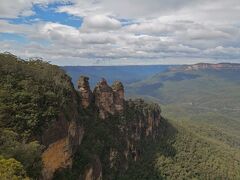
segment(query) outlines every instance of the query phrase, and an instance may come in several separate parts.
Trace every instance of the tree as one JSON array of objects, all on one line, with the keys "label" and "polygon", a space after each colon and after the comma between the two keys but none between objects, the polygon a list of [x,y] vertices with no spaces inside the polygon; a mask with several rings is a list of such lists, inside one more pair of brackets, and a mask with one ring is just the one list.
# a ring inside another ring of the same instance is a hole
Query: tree
[{"label": "tree", "polygon": [[16,160],[12,158],[8,159],[4,159],[4,158],[0,156],[0,179],[3,180],[30,180],[27,176],[22,164]]},{"label": "tree", "polygon": [[12,131],[5,129],[0,133],[0,154],[4,157],[9,158],[13,158],[21,162],[24,168],[31,177],[37,177],[40,175],[42,163],[41,160],[41,152],[43,148],[37,141],[35,141],[27,143],[20,139],[18,134]]}]

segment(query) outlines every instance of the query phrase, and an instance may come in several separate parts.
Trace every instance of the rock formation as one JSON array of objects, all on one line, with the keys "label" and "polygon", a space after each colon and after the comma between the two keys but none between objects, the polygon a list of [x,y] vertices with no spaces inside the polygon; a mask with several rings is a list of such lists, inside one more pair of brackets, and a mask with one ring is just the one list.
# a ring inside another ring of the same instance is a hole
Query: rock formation
[{"label": "rock formation", "polygon": [[[143,140],[154,140],[160,135],[160,125],[162,120],[160,107],[156,104],[148,104],[141,100],[124,100],[124,88],[121,82],[117,81],[111,86],[108,85],[106,80],[102,79],[96,86],[92,94],[89,86],[88,77],[81,76],[78,82],[78,88],[81,99],[80,103],[84,109],[90,106],[92,107],[91,112],[86,120],[87,122],[91,118],[97,118],[94,114],[98,114],[98,118],[96,120],[109,118],[113,114],[115,118],[119,118],[125,123],[121,124],[112,124],[111,127],[115,128],[113,134],[109,134],[110,139],[114,139],[121,145],[121,149],[117,146],[106,144],[104,148],[108,148],[110,149],[105,149],[108,157],[109,167],[123,172],[129,167],[129,162],[140,160],[143,149],[141,149],[140,145]],[[76,150],[76,147],[81,147],[83,136],[92,129],[87,129],[85,133],[83,128],[79,123],[80,116],[76,108],[79,101],[76,94],[73,100],[73,106],[68,108],[72,118],[72,120],[68,122],[61,112],[56,122],[52,124],[46,129],[41,138],[42,143],[47,146],[47,147],[42,156],[43,164],[43,180],[49,180],[53,178],[54,173],[60,169],[71,168],[74,154]],[[84,166],[79,175],[80,179],[85,180],[102,180],[102,172],[101,155],[93,153],[88,163]],[[98,139],[93,139],[93,142],[99,142]],[[106,163],[106,159],[102,161]],[[86,149],[87,152],[90,149]]]},{"label": "rock formation", "polygon": [[81,99],[81,106],[82,104],[83,108],[87,108],[90,104],[92,100],[93,95],[92,94],[89,84],[88,79],[89,81],[89,78],[84,76],[83,77],[82,75],[78,81],[78,89],[80,93]]},{"label": "rock formation", "polygon": [[78,147],[81,143],[84,133],[84,128],[80,125],[79,120],[80,116],[78,112],[77,105],[77,97],[75,92],[72,92],[72,103],[68,110],[71,118],[70,122],[61,111],[56,121],[51,122],[45,130],[40,138],[41,143],[46,146],[46,148],[43,153],[42,156],[43,167],[42,174],[42,179],[47,180],[51,180],[55,172],[61,169],[71,168],[72,164],[73,157]]},{"label": "rock formation", "polygon": [[107,118],[109,114],[114,115],[115,111],[114,98],[114,94],[112,88],[109,86],[108,85],[105,79],[102,79],[97,85],[94,90],[93,94],[94,94],[95,105],[98,107],[99,113],[100,118],[105,119]]},{"label": "rock formation", "polygon": [[148,104],[143,101],[144,100],[138,99],[136,100],[130,100],[126,102],[126,109],[130,109],[135,111],[138,113],[134,113],[131,118],[132,118],[131,123],[130,122],[126,128],[125,126],[125,132],[127,139],[126,138],[127,144],[127,146],[125,151],[125,155],[127,159],[131,158],[135,161],[137,161],[140,157],[142,149],[139,149],[139,145],[141,141],[148,138],[149,139],[154,141],[160,134],[160,125],[162,120],[160,107],[156,104]]},{"label": "rock formation", "polygon": [[[26,159],[18,163],[23,163],[24,167],[31,179],[43,179],[41,180],[62,179],[96,180],[107,179],[117,179],[125,172],[129,165],[141,158],[145,142],[151,143],[154,139],[158,137],[161,131],[162,120],[159,106],[145,103],[141,100],[133,101],[124,101],[124,88],[121,82],[117,81],[110,87],[103,78],[97,85],[93,93],[91,92],[87,77],[82,76],[78,82],[78,92],[75,90],[70,78],[58,67],[40,61],[28,62],[23,62],[18,60],[13,55],[5,59],[3,55],[3,64],[7,64],[10,69],[6,68],[2,68],[3,81],[8,80],[9,71],[14,82],[3,83],[3,87],[10,87],[10,89],[3,88],[3,95],[11,93],[7,98],[2,100],[1,105],[5,106],[5,102],[12,101],[8,105],[7,111],[3,110],[1,127],[7,130],[11,130],[11,134],[6,134],[15,140],[14,145],[20,143],[21,147],[26,147],[23,152],[23,157],[28,159],[28,155],[36,161],[25,164]],[[13,96],[19,97],[19,93],[14,94],[15,90],[25,97],[16,100]],[[3,140],[7,139],[4,134]],[[35,143],[31,144],[32,141],[38,141]],[[17,64],[20,68],[16,69]],[[10,146],[7,144],[7,150]]]},{"label": "rock formation", "polygon": [[42,155],[43,167],[42,175],[44,180],[51,180],[54,174],[57,170],[67,168],[72,166],[72,159],[75,152],[77,146],[80,145],[84,132],[83,128],[77,125],[76,122],[73,121],[67,124],[67,132],[68,134],[64,137],[60,139],[58,139],[54,142],[49,145]]},{"label": "rock formation", "polygon": [[115,81],[112,86],[112,87],[114,94],[114,101],[115,111],[119,113],[123,112],[124,108],[124,101],[125,103],[124,96],[124,88],[121,82],[119,81]]},{"label": "rock formation", "polygon": [[124,88],[121,82],[115,81],[112,87],[110,87],[105,79],[102,79],[97,85],[94,90],[93,95],[94,93],[94,98],[95,102],[94,102],[99,111],[99,115],[101,119],[105,119],[111,115],[115,115],[115,114],[123,112],[124,106]]},{"label": "rock formation", "polygon": [[116,80],[113,84],[111,88],[105,79],[102,79],[96,86],[93,93],[92,92],[90,88],[88,80],[89,80],[89,78],[84,76],[81,76],[78,82],[78,88],[81,98],[81,104],[83,108],[87,108],[91,103],[95,104],[98,109],[99,113],[99,117],[102,119],[106,119],[110,115],[115,115],[115,114],[123,112],[124,106],[124,88],[121,82],[117,81]]}]

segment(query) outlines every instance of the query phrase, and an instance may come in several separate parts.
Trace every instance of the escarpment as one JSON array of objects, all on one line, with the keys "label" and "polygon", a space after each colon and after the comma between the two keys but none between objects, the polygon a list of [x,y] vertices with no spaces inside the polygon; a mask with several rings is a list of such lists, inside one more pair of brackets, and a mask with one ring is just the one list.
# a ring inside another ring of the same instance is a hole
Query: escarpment
[{"label": "escarpment", "polygon": [[[125,102],[125,107],[123,115],[121,119],[127,123],[123,124],[125,125],[120,127],[123,135],[125,139],[123,141],[125,145],[124,150],[124,155],[126,163],[124,164],[127,169],[129,161],[135,161],[140,160],[143,149],[140,144],[144,141],[154,142],[162,133],[160,126],[162,122],[163,118],[161,116],[161,111],[160,107],[156,104],[146,104],[142,99],[132,100],[131,99]],[[114,153],[116,158],[118,153],[122,153],[120,151],[115,149]]]},{"label": "escarpment", "polygon": [[[89,159],[85,163],[82,170],[80,170],[82,179],[102,179],[114,179],[113,176],[127,170],[130,162],[134,162],[139,160],[144,149],[140,146],[143,141],[154,142],[162,133],[160,128],[162,120],[160,107],[156,104],[149,104],[140,99],[134,100],[124,100],[124,87],[121,82],[115,81],[112,86],[109,86],[106,80],[102,79],[96,86],[93,92],[91,92],[90,88],[84,88],[89,87],[87,78],[84,77],[84,83],[78,83],[85,86],[78,86],[80,95],[80,97],[84,97],[84,94],[93,94],[93,98],[89,99],[87,103],[93,106],[90,112],[88,120],[86,120],[84,128],[86,129],[85,138],[79,148],[79,157]],[[84,105],[86,99],[81,99],[82,106],[86,108]],[[83,153],[89,151],[89,155]],[[83,81],[81,76],[79,81]],[[99,169],[103,169],[100,174]],[[100,152],[105,152],[104,155]]]},{"label": "escarpment", "polygon": [[236,63],[220,63],[216,64],[204,63],[197,63],[199,64],[187,65],[183,65],[175,67],[171,67],[170,70],[173,71],[188,71],[205,70],[240,70],[240,64]]},{"label": "escarpment", "polygon": [[[25,61],[9,53],[0,54],[0,131],[5,130],[9,131],[17,137],[15,139],[20,148],[18,148],[14,145],[9,146],[13,152],[8,158],[15,158],[18,156],[17,160],[23,165],[30,179],[52,179],[55,173],[61,169],[71,168],[74,155],[81,143],[84,132],[80,119],[81,119],[79,97],[73,85],[70,77],[59,67],[37,59],[29,61]],[[3,147],[2,140],[0,143],[0,149]],[[7,154],[11,151],[5,150]],[[27,149],[25,144],[29,144]],[[0,140],[2,136],[0,132]],[[0,179],[3,177],[0,174]],[[14,140],[7,140],[10,142]]]},{"label": "escarpment", "polygon": [[[15,146],[10,146],[13,155],[17,154],[20,158],[16,160],[25,165],[27,175],[32,179],[41,179],[45,180],[58,179],[89,180],[112,179],[116,179],[126,172],[130,165],[141,159],[142,153],[145,149],[142,145],[146,141],[154,143],[162,133],[161,126],[163,123],[159,106],[155,104],[148,104],[141,100],[124,100],[124,87],[121,82],[117,81],[110,86],[104,78],[96,86],[92,92],[89,85],[89,78],[82,76],[78,82],[78,91],[75,90],[70,78],[65,72],[58,67],[41,61],[30,61],[26,62],[11,55],[5,54],[0,56],[0,71],[1,75],[0,88],[1,95],[0,100],[0,129],[10,132],[11,138],[14,134],[14,143],[21,147],[14,150]],[[1,136],[0,146],[5,142]],[[16,156],[8,156],[12,159]],[[32,159],[27,163],[26,160]],[[7,141],[7,148],[9,144]]]},{"label": "escarpment", "polygon": [[46,180],[53,179],[54,173],[60,169],[71,168],[73,161],[73,157],[78,147],[81,143],[84,133],[84,127],[80,124],[80,120],[81,116],[79,112],[78,98],[77,94],[73,88],[71,82],[67,82],[70,84],[71,90],[69,93],[70,103],[62,110],[67,112],[60,112],[57,117],[56,121],[51,121],[48,125],[43,131],[41,137],[41,142],[46,148],[42,155],[43,168],[42,173],[42,179]]}]

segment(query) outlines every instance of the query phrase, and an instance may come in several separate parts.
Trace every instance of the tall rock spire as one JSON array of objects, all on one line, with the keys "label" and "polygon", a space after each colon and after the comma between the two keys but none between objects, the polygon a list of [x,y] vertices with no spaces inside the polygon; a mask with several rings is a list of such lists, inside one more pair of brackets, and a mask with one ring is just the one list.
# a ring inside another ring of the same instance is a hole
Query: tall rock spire
[{"label": "tall rock spire", "polygon": [[92,92],[89,85],[89,78],[82,75],[78,81],[78,89],[80,93],[81,99],[81,104],[83,108],[87,108],[92,103],[94,103],[96,108],[98,109],[99,116],[101,119],[105,119],[109,117],[109,115],[113,115],[124,112],[124,106],[125,102],[124,97],[124,88],[121,82],[119,81],[115,81],[112,86],[109,86],[107,82],[104,78],[99,82],[97,84],[93,92],[92,94]]},{"label": "tall rock spire", "polygon": [[113,115],[115,113],[114,98],[114,94],[112,88],[108,85],[106,80],[104,79],[102,79],[96,86],[94,90],[94,94],[95,104],[98,108],[100,118],[102,119],[106,119],[109,115],[109,114]]},{"label": "tall rock spire", "polygon": [[118,113],[123,112],[124,108],[124,88],[121,82],[117,81],[114,83],[112,87],[110,87],[105,79],[102,79],[97,85],[94,90],[95,104],[98,108],[99,112],[99,115],[101,119],[106,119],[110,115],[114,115]]},{"label": "tall rock spire", "polygon": [[93,96],[92,92],[89,85],[89,78],[84,76],[81,76],[79,80],[78,81],[78,89],[80,93],[81,99],[81,105],[84,107],[82,108],[87,108],[90,104],[92,102]]},{"label": "tall rock spire", "polygon": [[114,94],[114,102],[115,110],[120,113],[123,112],[124,108],[124,101],[125,103],[124,96],[124,88],[123,84],[119,81],[115,81],[112,86],[112,87]]}]

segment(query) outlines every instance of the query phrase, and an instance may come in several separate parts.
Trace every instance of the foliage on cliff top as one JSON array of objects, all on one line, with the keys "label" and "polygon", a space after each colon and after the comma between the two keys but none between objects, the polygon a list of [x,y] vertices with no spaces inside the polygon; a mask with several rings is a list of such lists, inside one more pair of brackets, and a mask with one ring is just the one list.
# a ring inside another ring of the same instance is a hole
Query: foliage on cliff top
[{"label": "foliage on cliff top", "polygon": [[[44,129],[46,129],[49,124],[57,119],[59,112],[63,113],[67,118],[74,108],[71,107],[79,108],[75,106],[77,99],[72,96],[77,96],[70,78],[58,67],[38,59],[24,61],[11,54],[0,53],[0,155],[6,159],[13,158],[17,160],[17,167],[21,166],[29,177],[36,179],[40,176],[41,170],[41,155],[43,147],[35,140],[39,138]],[[10,179],[16,178],[6,174],[2,174]],[[5,167],[0,167],[1,171]],[[8,162],[16,163],[11,160]]]},{"label": "foliage on cliff top", "polygon": [[64,71],[55,66],[39,60],[34,60],[24,61],[11,54],[0,54],[0,128],[8,128],[16,132],[26,136],[33,135],[39,135],[44,127],[44,125],[51,121],[55,120],[59,112],[71,102],[71,99],[73,88],[70,78],[66,75]]},{"label": "foliage on cliff top", "polygon": [[116,90],[123,89],[124,89],[124,88],[123,84],[119,81],[114,81],[113,85],[112,83],[112,88]]}]

